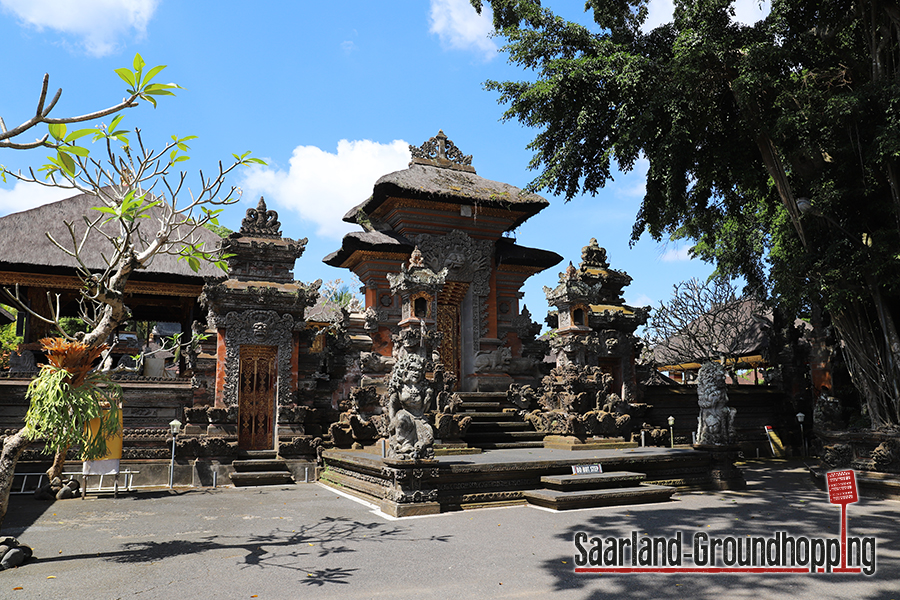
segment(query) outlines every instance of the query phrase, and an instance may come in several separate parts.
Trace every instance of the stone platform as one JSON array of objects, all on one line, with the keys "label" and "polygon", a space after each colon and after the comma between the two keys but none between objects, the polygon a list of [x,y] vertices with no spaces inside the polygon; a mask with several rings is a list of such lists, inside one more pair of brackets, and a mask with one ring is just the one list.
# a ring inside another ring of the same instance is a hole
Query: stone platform
[{"label": "stone platform", "polygon": [[407,516],[483,507],[523,504],[529,501],[525,494],[546,488],[546,477],[572,474],[572,465],[602,465],[604,473],[623,472],[643,475],[640,485],[676,488],[659,492],[653,501],[666,499],[676,490],[713,489],[709,453],[688,449],[650,448],[606,449],[573,451],[542,448],[486,450],[481,454],[466,456],[443,456],[427,462],[395,461],[381,458],[374,450],[327,450],[323,452],[324,468],[320,475],[320,482],[380,506],[382,511],[393,516]]}]

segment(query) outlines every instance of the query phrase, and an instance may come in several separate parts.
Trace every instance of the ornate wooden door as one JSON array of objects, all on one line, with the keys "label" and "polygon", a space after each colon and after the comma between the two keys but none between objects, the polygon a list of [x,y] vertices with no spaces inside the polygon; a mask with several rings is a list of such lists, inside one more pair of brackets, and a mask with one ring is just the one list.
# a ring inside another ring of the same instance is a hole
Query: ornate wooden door
[{"label": "ornate wooden door", "polygon": [[249,450],[271,450],[274,446],[274,412],[277,384],[277,346],[241,345],[240,350],[240,385],[238,397],[238,444],[240,449]]},{"label": "ornate wooden door", "polygon": [[446,371],[455,374],[457,378],[461,377],[461,365],[460,313],[458,305],[444,304],[438,304],[437,311],[437,329],[443,334],[440,349],[440,357]]}]

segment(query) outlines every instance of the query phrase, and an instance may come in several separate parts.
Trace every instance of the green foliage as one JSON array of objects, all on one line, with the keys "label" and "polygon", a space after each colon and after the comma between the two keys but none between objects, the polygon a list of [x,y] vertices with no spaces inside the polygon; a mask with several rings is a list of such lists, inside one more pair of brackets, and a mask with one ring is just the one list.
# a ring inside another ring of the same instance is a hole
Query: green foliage
[{"label": "green foliage", "polygon": [[71,336],[75,336],[76,333],[86,333],[88,330],[88,324],[80,318],[76,317],[60,317],[59,322],[60,326],[67,335]]},{"label": "green foliage", "polygon": [[234,231],[224,226],[207,222],[204,226],[207,229],[218,235],[223,238],[229,237]]},{"label": "green foliage", "polygon": [[[731,2],[719,0],[676,1],[674,21],[644,33],[639,27],[645,17],[645,1],[587,2],[600,31],[560,18],[533,0],[491,2],[512,63],[534,73],[531,80],[486,83],[508,107],[503,116],[539,130],[529,146],[535,153],[530,166],[540,172],[530,186],[570,198],[583,193],[595,194],[611,178],[613,165],[627,172],[641,156],[649,160],[646,193],[634,227],[633,241],[646,231],[657,240],[667,237],[696,240],[695,255],[717,263],[721,275],[743,275],[754,286],[790,298],[799,306],[824,280],[853,296],[862,271],[874,269],[891,290],[898,287],[898,201],[892,199],[890,167],[900,153],[900,80],[898,76],[896,17],[876,2],[865,2],[849,7],[838,1],[773,0],[770,17],[750,27],[733,22]],[[791,217],[793,196],[783,197],[761,153],[761,144],[772,142],[794,195],[813,198],[816,209],[841,227],[807,215],[799,223],[810,238],[806,247],[796,239],[797,219]],[[855,242],[866,232],[876,244],[868,249]],[[848,298],[830,293],[823,301],[839,306]]]},{"label": "green foliage", "polygon": [[[507,38],[510,61],[532,74],[529,80],[486,83],[507,107],[503,117],[536,129],[530,166],[540,172],[530,187],[572,198],[580,194],[595,194],[611,179],[613,166],[628,172],[640,157],[649,161],[645,196],[633,227],[633,242],[646,232],[658,241],[665,238],[694,240],[693,254],[716,264],[718,276],[744,276],[756,294],[765,294],[798,313],[818,304],[831,313],[853,364],[871,366],[866,377],[880,397],[866,396],[874,415],[878,404],[894,404],[900,392],[900,336],[895,325],[900,309],[900,20],[895,3],[803,0],[772,0],[769,17],[750,26],[734,22],[732,0],[675,0],[673,21],[649,31],[642,30],[648,0],[588,0],[585,5],[599,29],[561,19],[535,0],[490,0],[498,32]],[[896,424],[893,417],[883,417],[874,426]],[[801,214],[797,199],[808,198],[806,214]],[[860,385],[863,367],[857,367],[853,379]],[[853,337],[858,351],[849,350],[846,341]]]},{"label": "green foliage", "polygon": [[[82,452],[86,459],[94,459],[104,456],[107,452],[106,440],[118,431],[119,413],[119,404],[122,394],[121,388],[101,372],[93,371],[87,375],[82,385],[72,388],[68,381],[71,375],[66,369],[45,364],[36,378],[30,383],[25,396],[30,403],[25,419],[27,436],[32,439],[43,438],[46,444],[44,451],[49,454],[64,450],[75,444],[82,443]],[[97,436],[88,435],[88,423],[94,418],[100,418],[100,428]]]}]

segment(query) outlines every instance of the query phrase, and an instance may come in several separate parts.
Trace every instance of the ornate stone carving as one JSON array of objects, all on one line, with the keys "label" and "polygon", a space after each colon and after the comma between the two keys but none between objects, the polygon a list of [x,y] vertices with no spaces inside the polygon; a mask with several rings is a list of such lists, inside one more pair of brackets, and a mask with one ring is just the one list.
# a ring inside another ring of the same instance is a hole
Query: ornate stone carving
[{"label": "ornate stone carving", "polygon": [[459,169],[474,172],[471,166],[472,156],[463,154],[447,137],[442,130],[436,135],[418,147],[411,145],[409,147],[414,163],[442,167],[455,167]]},{"label": "ornate stone carving", "polygon": [[268,210],[263,197],[261,195],[257,208],[251,208],[247,209],[245,218],[242,221],[240,233],[249,236],[279,238],[281,237],[280,224],[278,220],[278,213],[273,210]]},{"label": "ornate stone carving", "polygon": [[38,369],[34,355],[31,351],[23,350],[24,351],[10,353],[9,360],[9,373],[30,373],[38,371]]},{"label": "ornate stone carving", "polygon": [[700,367],[698,375],[698,402],[700,409],[696,444],[701,445],[726,445],[735,442],[734,419],[737,411],[729,406],[725,378],[726,374],[724,368],[717,363],[706,363]]},{"label": "ornate stone carving", "polygon": [[364,351],[360,353],[360,365],[363,373],[387,373],[395,366],[396,360],[392,357],[383,356],[375,352],[368,352]]},{"label": "ornate stone carving", "polygon": [[226,331],[226,370],[224,388],[224,401],[227,406],[236,405],[238,399],[240,346],[244,344],[276,346],[278,350],[278,380],[277,405],[291,404],[291,360],[293,333],[296,324],[294,318],[290,315],[279,316],[277,312],[270,310],[248,310],[242,312],[230,311],[224,320]]},{"label": "ornate stone carving", "polygon": [[390,442],[388,455],[390,458],[407,460],[432,459],[434,455],[433,443],[434,439],[432,429],[425,417],[425,413],[430,407],[434,394],[425,377],[425,358],[417,354],[406,353],[402,356],[392,371],[388,385],[388,392],[385,402],[389,419]]},{"label": "ornate stone carving", "polygon": [[511,349],[507,347],[501,347],[491,351],[482,351],[477,353],[475,357],[475,371],[480,373],[501,372],[506,372],[511,360]]},{"label": "ornate stone carving", "polygon": [[447,281],[472,282],[474,295],[488,295],[493,244],[488,240],[477,240],[460,230],[454,230],[445,235],[420,234],[414,237],[415,245],[420,249],[425,264],[435,272],[447,268]]},{"label": "ornate stone carving", "polygon": [[480,350],[480,340],[488,331],[488,297],[490,290],[491,261],[493,254],[493,243],[488,240],[476,240],[460,230],[454,230],[448,234],[441,236],[429,234],[419,234],[413,238],[421,252],[425,263],[432,271],[447,270],[446,280],[471,283],[473,307],[473,351]]},{"label": "ornate stone carving", "polygon": [[872,451],[871,455],[872,465],[875,471],[895,473],[900,473],[900,442],[894,438],[883,442]]}]

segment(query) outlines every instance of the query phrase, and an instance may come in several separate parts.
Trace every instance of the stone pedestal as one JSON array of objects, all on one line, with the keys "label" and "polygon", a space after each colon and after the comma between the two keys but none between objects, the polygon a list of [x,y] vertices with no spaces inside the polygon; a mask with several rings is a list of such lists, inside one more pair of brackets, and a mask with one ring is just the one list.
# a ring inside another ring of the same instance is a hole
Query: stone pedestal
[{"label": "stone pedestal", "polygon": [[384,459],[381,473],[386,481],[381,508],[383,512],[395,517],[399,517],[434,514],[440,513],[436,483],[438,475],[438,462],[434,460],[402,460]]},{"label": "stone pedestal", "polygon": [[714,489],[725,490],[740,490],[746,488],[746,482],[740,469],[734,464],[738,457],[739,449],[738,445],[716,445],[696,444],[692,446],[695,450],[708,453],[711,459],[710,467],[711,471],[710,475]]}]

